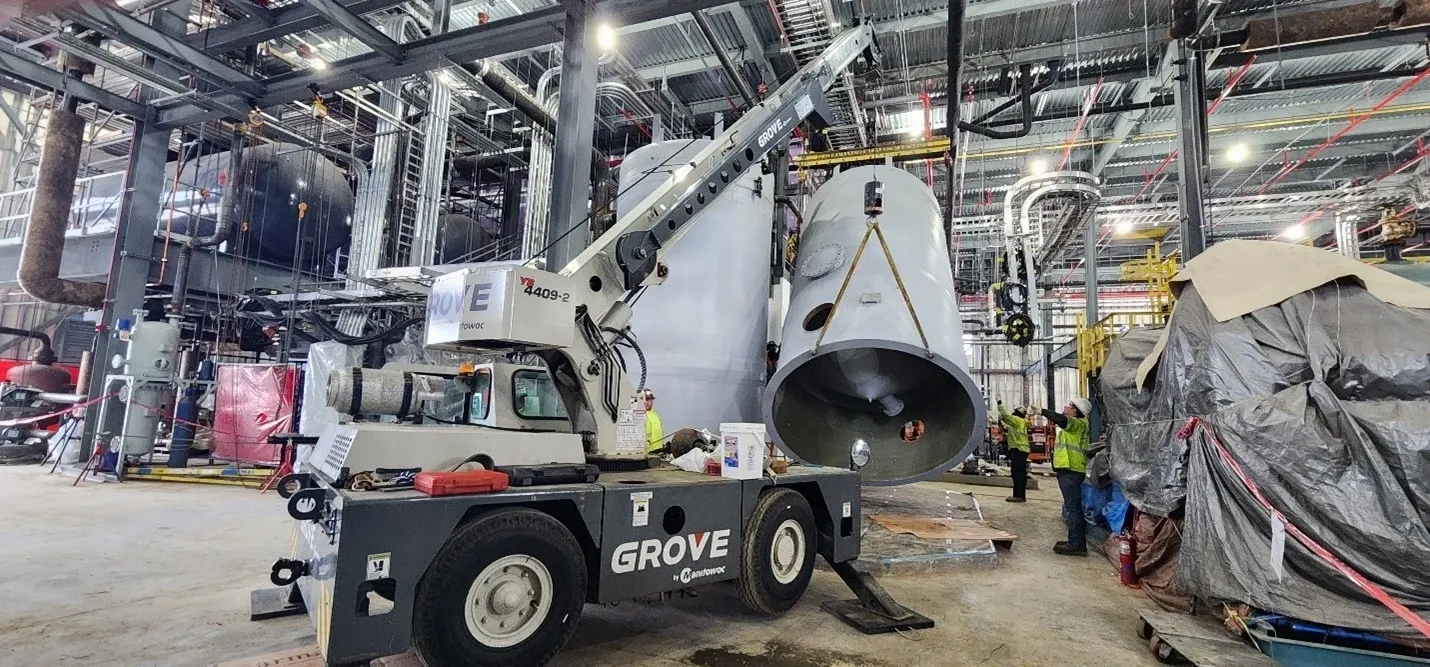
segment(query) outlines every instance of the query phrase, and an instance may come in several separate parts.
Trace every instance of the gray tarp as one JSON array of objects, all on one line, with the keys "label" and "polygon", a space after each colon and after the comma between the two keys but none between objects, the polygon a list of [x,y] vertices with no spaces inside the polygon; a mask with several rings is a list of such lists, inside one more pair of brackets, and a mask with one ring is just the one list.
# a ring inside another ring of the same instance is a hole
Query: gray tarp
[{"label": "gray tarp", "polygon": [[[1198,282],[1185,283],[1164,339],[1165,345],[1140,394],[1125,377],[1145,353],[1145,334],[1118,342],[1103,375],[1115,477],[1132,503],[1147,512],[1167,517],[1186,507],[1179,583],[1201,598],[1243,601],[1263,609],[1328,624],[1403,635],[1415,634],[1408,625],[1288,535],[1279,569],[1272,561],[1271,517],[1218,454],[1204,430],[1181,442],[1175,435],[1188,416],[1199,415],[1269,502],[1304,533],[1421,616],[1430,617],[1430,312],[1387,303],[1363,287],[1358,275],[1296,293],[1274,304],[1219,320],[1202,298]],[[1257,262],[1238,268],[1240,276],[1217,276],[1254,285],[1260,278]]]}]

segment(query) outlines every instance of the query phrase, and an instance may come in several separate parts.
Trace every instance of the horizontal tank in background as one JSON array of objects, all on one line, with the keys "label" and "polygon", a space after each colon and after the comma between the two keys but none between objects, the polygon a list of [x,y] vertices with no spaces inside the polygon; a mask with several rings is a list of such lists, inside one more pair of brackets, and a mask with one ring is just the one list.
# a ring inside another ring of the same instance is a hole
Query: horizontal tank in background
[{"label": "horizontal tank in background", "polygon": [[[286,266],[297,261],[299,268],[312,269],[332,252],[348,244],[355,198],[345,172],[334,162],[296,144],[274,143],[247,147],[242,151],[242,167],[236,182],[241,194],[225,200],[223,196],[234,180],[229,171],[230,153],[226,151],[186,160],[178,179],[178,192],[174,194],[176,162],[168,163],[157,229],[190,237],[213,234],[221,206],[228,205],[237,225],[227,251]],[[93,180],[93,186],[77,198],[76,208],[83,208],[90,228],[112,228],[124,184],[122,174]],[[300,204],[307,204],[300,215]]]}]

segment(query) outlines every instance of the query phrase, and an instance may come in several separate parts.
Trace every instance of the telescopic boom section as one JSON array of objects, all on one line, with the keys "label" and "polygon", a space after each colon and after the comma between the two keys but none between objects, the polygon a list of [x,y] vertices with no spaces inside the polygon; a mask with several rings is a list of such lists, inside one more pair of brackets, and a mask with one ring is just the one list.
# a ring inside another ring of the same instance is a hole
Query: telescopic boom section
[{"label": "telescopic boom section", "polygon": [[806,65],[788,81],[744,115],[686,165],[674,165],[670,179],[639,204],[621,215],[618,222],[560,271],[586,292],[587,311],[600,319],[628,290],[662,282],[664,271],[659,268],[660,252],[678,240],[694,220],[746,171],[760,163],[768,152],[780,143],[803,121],[815,115],[827,123],[833,121],[824,93],[861,54],[870,69],[878,66],[878,50],[872,25],[865,22],[842,33],[820,57]]}]

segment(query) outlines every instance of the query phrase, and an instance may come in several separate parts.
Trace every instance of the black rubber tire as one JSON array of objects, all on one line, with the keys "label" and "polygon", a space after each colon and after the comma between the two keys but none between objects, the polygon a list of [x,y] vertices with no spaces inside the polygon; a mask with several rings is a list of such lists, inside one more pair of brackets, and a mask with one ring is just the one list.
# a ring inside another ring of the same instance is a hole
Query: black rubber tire
[{"label": "black rubber tire", "polygon": [[[812,577],[814,560],[818,550],[818,533],[812,509],[803,495],[791,489],[775,487],[762,492],[747,525],[741,556],[741,570],[737,585],[740,598],[751,609],[762,614],[777,615],[789,610],[801,599]],[[804,532],[805,554],[799,573],[789,584],[782,584],[774,577],[770,557],[775,532],[782,523],[793,518]]]},{"label": "black rubber tire", "polygon": [[[549,514],[524,508],[507,508],[487,513],[459,528],[436,555],[419,585],[414,599],[413,642],[427,667],[506,666],[537,666],[546,664],[559,652],[575,630],[583,608],[587,584],[587,570],[581,546],[567,528]],[[468,592],[475,578],[491,563],[511,554],[523,554],[539,560],[552,576],[553,600],[546,619],[529,638],[511,647],[495,648],[480,643],[467,628],[464,608]]]}]

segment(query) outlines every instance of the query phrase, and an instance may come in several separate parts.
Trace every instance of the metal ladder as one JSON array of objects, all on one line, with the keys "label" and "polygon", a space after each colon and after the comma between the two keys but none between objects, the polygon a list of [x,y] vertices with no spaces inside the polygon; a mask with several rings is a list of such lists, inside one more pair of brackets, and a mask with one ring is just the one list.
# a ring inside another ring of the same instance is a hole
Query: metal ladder
[{"label": "metal ladder", "polygon": [[[820,57],[835,37],[832,20],[822,0],[778,0],[776,4],[789,46],[789,52],[800,68]],[[869,145],[865,122],[865,116],[854,95],[853,76],[846,72],[839,76],[826,94],[827,101],[836,119],[825,132],[833,149],[848,149]]]},{"label": "metal ladder", "polygon": [[405,266],[413,264],[413,251],[417,242],[418,207],[423,169],[425,138],[421,132],[410,130],[404,133],[406,141],[403,163],[400,173],[399,189],[395,192],[397,204],[392,231],[394,242],[391,266]]}]

